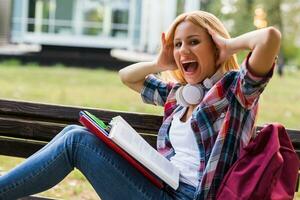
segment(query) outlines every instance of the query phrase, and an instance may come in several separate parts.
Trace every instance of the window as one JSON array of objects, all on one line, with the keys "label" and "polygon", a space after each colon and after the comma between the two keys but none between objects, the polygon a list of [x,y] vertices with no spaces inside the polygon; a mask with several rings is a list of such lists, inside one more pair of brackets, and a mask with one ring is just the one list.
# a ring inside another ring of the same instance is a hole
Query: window
[{"label": "window", "polygon": [[113,0],[109,1],[101,0],[84,0],[82,11],[83,15],[83,34],[86,35],[95,36],[100,35],[110,37],[123,37],[127,36],[128,32],[129,14],[129,0],[126,1],[122,0]]},{"label": "window", "polygon": [[177,3],[176,16],[177,16],[183,13],[184,12],[185,0],[178,0]]},{"label": "window", "polygon": [[86,35],[92,35],[90,36],[101,35],[103,32],[103,26],[105,7],[103,1],[87,0],[84,2],[82,13],[83,11],[83,34]]},{"label": "window", "polygon": [[49,14],[50,8],[50,2],[46,0],[30,0],[29,2],[28,21],[27,28],[28,32],[48,32],[49,30],[49,22],[50,12]]},{"label": "window", "polygon": [[113,11],[112,20],[112,27],[111,36],[116,37],[116,36],[121,37],[126,37],[128,32],[128,10],[125,10],[117,9]]},{"label": "window", "polygon": [[54,32],[60,34],[68,35],[70,34],[74,34],[73,27],[73,22],[74,2],[76,1],[72,0],[56,0],[55,6],[53,6],[53,11],[52,9],[53,15],[55,12],[54,26],[55,24]]},{"label": "window", "polygon": [[[129,14],[130,0],[28,0],[28,11],[21,11],[26,13],[27,16],[14,14],[14,28],[18,24],[25,23],[26,28],[25,32],[34,34],[53,35],[72,35],[94,37],[98,37],[98,36],[110,38],[124,38],[128,36],[129,22]],[[22,9],[16,5],[20,0],[15,0],[15,9]],[[21,3],[25,4],[24,1]]]},{"label": "window", "polygon": [[29,0],[29,5],[27,31],[37,33],[49,33],[68,34],[72,34],[72,29],[73,7],[73,0]]}]

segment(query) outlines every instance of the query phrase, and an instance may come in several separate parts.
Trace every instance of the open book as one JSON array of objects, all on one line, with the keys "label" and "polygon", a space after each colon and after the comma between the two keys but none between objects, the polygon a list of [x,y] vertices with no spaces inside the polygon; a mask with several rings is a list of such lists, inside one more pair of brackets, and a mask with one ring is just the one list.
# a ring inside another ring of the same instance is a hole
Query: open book
[{"label": "open book", "polygon": [[85,126],[92,132],[123,157],[138,170],[152,182],[159,187],[163,187],[161,180],[172,187],[172,188],[177,189],[179,185],[179,171],[169,160],[164,157],[158,152],[139,135],[121,116],[117,116],[112,119],[108,126],[95,116],[86,111],[80,111],[80,122]]}]

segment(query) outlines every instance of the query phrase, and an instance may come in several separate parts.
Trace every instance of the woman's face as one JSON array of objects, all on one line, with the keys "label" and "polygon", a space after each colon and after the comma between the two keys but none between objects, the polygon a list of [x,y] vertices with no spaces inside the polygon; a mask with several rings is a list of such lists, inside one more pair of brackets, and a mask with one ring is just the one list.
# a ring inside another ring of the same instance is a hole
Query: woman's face
[{"label": "woman's face", "polygon": [[216,72],[215,59],[215,46],[211,38],[211,37],[205,29],[196,25],[189,21],[182,21],[177,27],[174,34],[174,46],[173,55],[176,63],[178,67],[183,74],[184,78],[188,83],[192,84],[196,84],[202,82],[205,78],[210,77]]}]

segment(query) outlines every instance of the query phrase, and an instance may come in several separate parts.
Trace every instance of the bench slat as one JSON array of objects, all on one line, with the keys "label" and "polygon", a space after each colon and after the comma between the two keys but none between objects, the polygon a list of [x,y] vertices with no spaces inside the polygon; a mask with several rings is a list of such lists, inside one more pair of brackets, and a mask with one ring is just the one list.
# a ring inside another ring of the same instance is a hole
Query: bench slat
[{"label": "bench slat", "polygon": [[[0,135],[4,136],[20,138],[39,140],[45,141],[49,141],[67,125],[68,124],[63,124],[50,122],[40,121],[35,121],[13,118],[6,118],[0,117]],[[141,129],[135,129],[140,133],[156,135],[156,130],[155,132],[147,130]],[[76,122],[77,125],[80,122]]]},{"label": "bench slat", "polygon": [[130,124],[135,128],[144,130],[148,130],[153,132],[158,130],[161,124],[162,120],[162,116],[151,115],[149,114],[134,113],[105,110],[96,109],[92,108],[86,108],[71,106],[66,106],[51,104],[47,104],[27,102],[20,101],[4,100],[0,100],[0,116],[9,116],[19,118],[51,122],[55,122],[65,124],[78,123],[79,113],[82,109],[89,111],[97,116],[103,120],[103,121],[108,122],[115,116],[120,115]]},{"label": "bench slat", "polygon": [[[79,111],[83,109],[91,112],[106,122],[110,121],[112,117],[120,115],[126,119],[135,129],[139,130],[153,133],[157,133],[157,132],[161,125],[162,120],[162,116],[160,116],[147,114],[124,112],[107,110],[91,108],[85,108],[73,106],[66,106],[51,104],[47,104],[30,102],[10,100],[6,100],[0,99],[0,118],[1,115],[6,117],[9,116],[26,120],[33,121],[42,121],[65,124],[78,124]],[[297,141],[300,146],[300,131],[288,129],[288,132],[290,136],[292,141]],[[262,129],[259,126],[258,129]]]},{"label": "bench slat", "polygon": [[0,135],[3,136],[22,138],[29,139],[33,139],[45,141],[49,141],[66,126],[65,124],[61,124],[45,122],[35,121],[30,121],[21,119],[11,118],[4,118],[0,117]]},{"label": "bench slat", "polygon": [[58,200],[56,199],[51,198],[36,196],[29,196],[27,197],[20,198],[17,200]]},{"label": "bench slat", "polygon": [[[96,109],[71,106],[66,106],[51,104],[35,103],[31,102],[7,100],[0,100],[0,134],[6,136],[11,136],[30,139],[35,139],[47,141],[51,140],[62,128],[68,124],[78,124],[78,114],[80,110],[84,109],[89,111],[107,122],[113,117],[120,114],[123,117],[139,132],[157,134],[159,128],[162,120],[162,116],[153,115],[136,113],[129,113]],[[296,130],[287,130],[288,133],[299,157],[300,157],[300,131]],[[261,127],[257,128],[261,130]]]},{"label": "bench slat", "polygon": [[26,158],[33,154],[33,153],[37,151],[41,148],[46,144],[46,142],[36,141],[21,139],[12,138],[0,136],[0,155],[10,156],[17,157]]},{"label": "bench slat", "polygon": [[[9,137],[0,136],[0,155],[12,156],[17,157],[27,158],[28,157],[37,151],[45,145],[48,143],[44,141],[41,141],[24,139]],[[149,144],[155,148],[156,144],[156,136],[147,134],[146,135],[142,134],[141,135]]]}]

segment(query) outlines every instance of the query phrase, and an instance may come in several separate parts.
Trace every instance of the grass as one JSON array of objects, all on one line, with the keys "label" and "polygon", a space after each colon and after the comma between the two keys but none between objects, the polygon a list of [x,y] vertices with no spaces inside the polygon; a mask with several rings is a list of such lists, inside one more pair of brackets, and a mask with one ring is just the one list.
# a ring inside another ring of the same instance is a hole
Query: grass
[{"label": "grass", "polygon": [[14,66],[4,67],[6,66],[0,63],[0,72],[1,76],[0,81],[1,88],[0,93],[0,98],[8,98],[24,100],[29,100],[42,102],[95,107],[118,110],[127,110],[141,112],[145,112],[160,113],[161,109],[157,108],[155,109],[151,106],[145,106],[140,100],[139,95],[128,90],[120,81],[116,72],[98,69],[99,70],[93,70],[74,68],[52,67],[42,67],[28,66],[24,67]]},{"label": "grass", "polygon": [[287,71],[284,77],[280,77],[276,75],[272,78],[269,84],[262,95],[260,101],[260,108],[258,118],[258,124],[262,124],[270,122],[275,122],[275,121],[279,122],[283,124],[288,128],[295,129],[300,129],[300,122],[299,124],[300,116],[300,89],[299,91],[300,83],[300,71]]},{"label": "grass", "polygon": [[[69,68],[61,66],[51,67],[39,66],[34,64],[22,66],[16,61],[0,62],[0,83],[1,87],[0,94],[0,98],[24,100],[69,105],[94,107],[117,110],[158,114],[162,114],[162,108],[155,107],[142,103],[138,94],[131,91],[120,82],[117,72],[114,72],[101,69],[91,69]],[[283,124],[288,128],[300,129],[300,96],[299,83],[300,71],[287,71],[284,77],[279,77],[275,74],[262,95],[260,101],[260,107],[257,124],[262,124],[275,121]],[[67,177],[64,181],[54,188],[43,193],[48,196],[57,197],[64,199],[99,199],[90,185],[86,183],[85,178],[81,175],[79,171],[75,171]],[[22,159],[0,156],[0,171],[6,171],[22,161]]]}]

